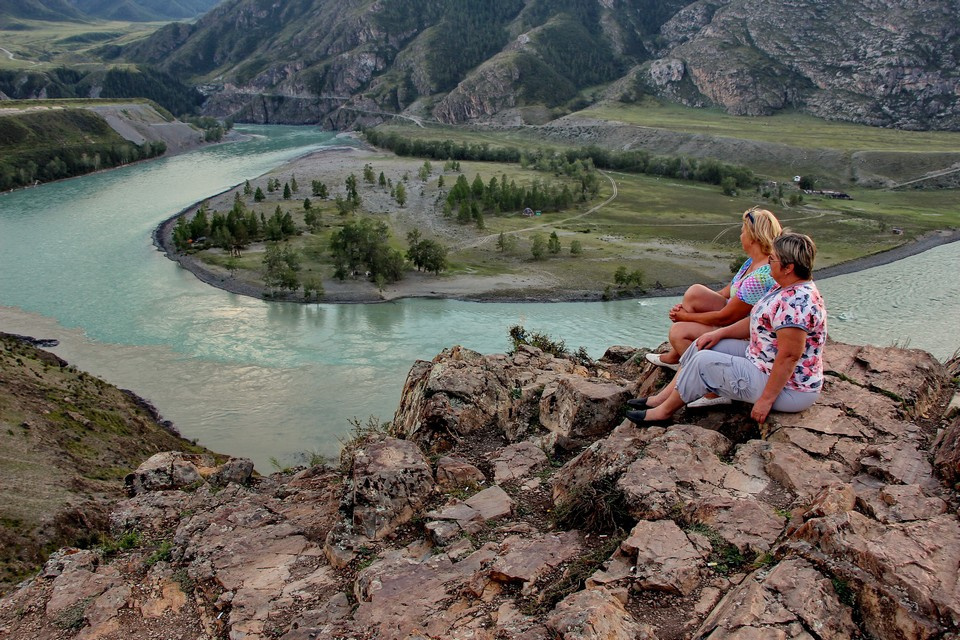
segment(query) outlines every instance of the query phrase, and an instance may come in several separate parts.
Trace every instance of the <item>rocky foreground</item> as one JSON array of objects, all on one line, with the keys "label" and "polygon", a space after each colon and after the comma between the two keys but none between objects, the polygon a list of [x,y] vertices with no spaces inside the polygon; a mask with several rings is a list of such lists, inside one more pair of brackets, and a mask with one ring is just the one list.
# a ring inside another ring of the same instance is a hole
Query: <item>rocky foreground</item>
[{"label": "rocky foreground", "polygon": [[960,426],[953,373],[925,352],[832,344],[827,352],[828,381],[822,401],[802,415],[775,414],[763,440],[743,406],[680,415],[672,427],[641,429],[622,419],[623,401],[661,384],[662,373],[638,362],[633,349],[613,348],[598,362],[576,362],[522,346],[515,354],[484,356],[457,347],[413,366],[390,430],[371,424],[345,447],[339,470],[321,466],[268,477],[253,476],[250,463],[235,459],[217,467],[202,455],[159,453],[126,478],[131,497],[119,503],[110,515],[115,537],[134,542],[107,550],[64,549],[53,555],[41,573],[0,602],[0,636],[7,638],[527,638],[701,638],[718,639],[839,638],[957,639],[960,628],[960,528],[956,483],[960,482]]}]

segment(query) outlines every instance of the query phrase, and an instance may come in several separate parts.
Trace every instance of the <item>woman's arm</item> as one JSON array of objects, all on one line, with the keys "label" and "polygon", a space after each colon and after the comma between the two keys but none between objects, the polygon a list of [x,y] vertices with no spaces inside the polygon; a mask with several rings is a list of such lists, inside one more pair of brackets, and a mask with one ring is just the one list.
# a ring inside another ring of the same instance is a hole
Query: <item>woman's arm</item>
[{"label": "woman's arm", "polygon": [[757,422],[764,423],[776,399],[794,373],[796,365],[803,353],[806,341],[806,333],[803,329],[795,327],[777,329],[777,351],[772,370],[761,396],[752,408],[751,415]]},{"label": "woman's arm", "polygon": [[671,320],[678,321],[695,322],[711,326],[726,326],[748,316],[752,307],[738,298],[734,298],[729,300],[723,308],[717,311],[694,313],[681,309],[671,311],[670,316]]},{"label": "woman's arm", "polygon": [[749,338],[750,326],[750,318],[746,317],[730,325],[718,328],[712,331],[706,333],[699,337],[695,342],[699,350],[710,349],[723,339],[736,339],[743,340]]}]

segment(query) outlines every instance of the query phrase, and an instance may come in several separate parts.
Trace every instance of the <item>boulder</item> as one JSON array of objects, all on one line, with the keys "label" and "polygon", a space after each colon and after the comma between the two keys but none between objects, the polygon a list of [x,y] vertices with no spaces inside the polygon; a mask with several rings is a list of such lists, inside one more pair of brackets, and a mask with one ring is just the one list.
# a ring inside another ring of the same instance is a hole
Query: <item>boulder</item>
[{"label": "boulder", "polygon": [[641,589],[655,590],[684,595],[690,595],[699,584],[700,576],[700,568],[704,563],[704,559],[680,528],[672,520],[663,520],[654,522],[642,521],[637,524],[626,539],[620,544],[620,550],[626,555],[635,559],[634,584]]},{"label": "boulder", "polygon": [[451,490],[478,486],[486,481],[484,474],[475,466],[471,464],[465,459],[445,456],[437,460],[436,475],[436,484],[442,490]]},{"label": "boulder", "polygon": [[127,475],[124,480],[129,493],[133,495],[146,491],[157,491],[171,489],[178,489],[201,483],[203,478],[198,467],[210,468],[214,465],[211,457],[194,454],[187,454],[179,452],[162,452],[152,456],[141,464],[133,473]]},{"label": "boulder", "polygon": [[391,438],[386,438],[363,445],[355,452],[352,479],[352,522],[356,530],[371,539],[381,539],[412,518],[434,489],[433,474],[424,456],[413,442]]},{"label": "boulder", "polygon": [[519,582],[524,593],[530,592],[538,579],[559,565],[578,556],[582,549],[579,532],[569,531],[556,534],[549,534],[528,539],[517,536],[510,536],[503,543],[500,550],[501,555],[495,560],[490,570],[491,577],[500,582]]},{"label": "boulder", "polygon": [[589,442],[604,434],[608,433],[620,422],[624,403],[633,396],[631,387],[600,379],[586,379],[575,376],[561,376],[553,382],[546,385],[539,403],[541,424],[549,430],[573,441]]}]

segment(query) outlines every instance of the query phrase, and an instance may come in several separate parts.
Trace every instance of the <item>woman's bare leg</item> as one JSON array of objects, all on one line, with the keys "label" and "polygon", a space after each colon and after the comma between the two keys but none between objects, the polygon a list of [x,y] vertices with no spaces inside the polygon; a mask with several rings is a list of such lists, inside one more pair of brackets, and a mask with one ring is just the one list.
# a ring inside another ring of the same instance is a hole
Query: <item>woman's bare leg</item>
[{"label": "woman's bare leg", "polygon": [[[661,360],[668,364],[676,364],[691,342],[704,333],[713,328],[697,323],[679,322],[672,325],[668,339],[671,345],[671,349],[660,355]],[[717,311],[723,308],[727,302],[726,298],[709,288],[699,284],[694,284],[687,289],[680,304],[686,312],[699,313]],[[675,329],[678,325],[693,325],[676,334],[676,343],[675,340]],[[702,326],[702,330],[694,328]]]},{"label": "woman's bare leg", "polygon": [[646,402],[647,406],[652,408],[660,406],[675,391],[676,385],[677,375],[674,375],[673,379],[662,389],[656,394],[647,398]]},{"label": "woman's bare leg", "polygon": [[647,410],[645,418],[648,420],[662,420],[668,418],[685,404],[671,382],[668,395],[656,406]]},{"label": "woman's bare leg", "polygon": [[713,290],[703,285],[698,284],[694,284],[687,289],[683,297],[681,304],[686,312],[700,313],[721,310],[726,304],[728,300]]},{"label": "woman's bare leg", "polygon": [[668,339],[672,347],[671,352],[675,352],[678,354],[676,362],[695,340],[705,333],[714,329],[714,327],[694,322],[677,322],[672,324],[668,335]]}]

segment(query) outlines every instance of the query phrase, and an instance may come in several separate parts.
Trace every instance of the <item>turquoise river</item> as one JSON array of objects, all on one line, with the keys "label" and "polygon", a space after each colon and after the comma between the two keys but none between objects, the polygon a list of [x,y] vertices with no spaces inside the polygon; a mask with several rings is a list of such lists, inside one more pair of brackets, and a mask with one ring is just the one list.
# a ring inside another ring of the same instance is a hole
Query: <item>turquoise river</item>
[{"label": "turquoise river", "polygon": [[[106,172],[0,195],[0,331],[61,340],[54,352],[79,367],[148,398],[186,436],[219,451],[252,458],[261,471],[271,471],[271,461],[296,464],[305,452],[336,455],[351,418],[391,418],[410,364],[458,343],[481,352],[502,352],[508,347],[507,328],[517,322],[587,349],[595,358],[613,343],[653,347],[665,338],[672,298],[593,303],[472,303],[448,300],[409,300],[373,305],[283,304],[237,296],[204,284],[159,252],[150,241],[154,226],[181,209],[305,153],[345,142],[331,133],[304,127],[250,127],[241,127],[251,138]],[[843,341],[924,348],[943,360],[960,348],[957,317],[960,312],[960,243],[950,244],[889,265],[820,282],[831,316],[831,336]]]}]

